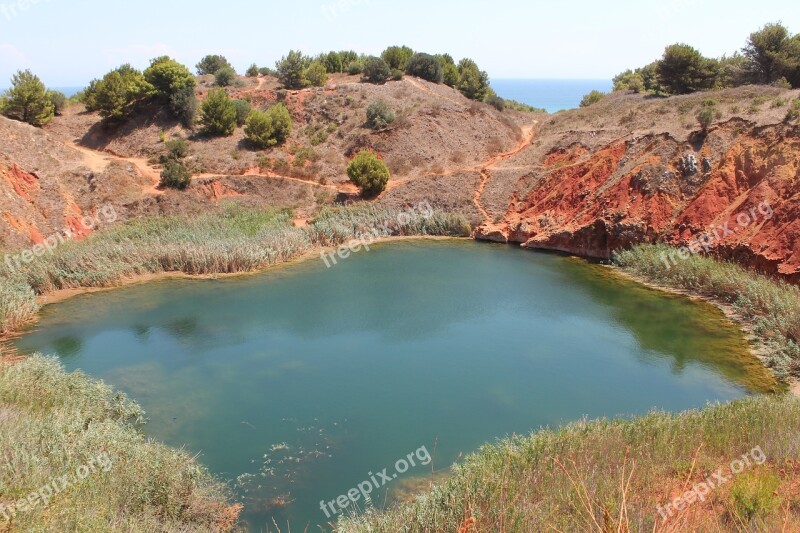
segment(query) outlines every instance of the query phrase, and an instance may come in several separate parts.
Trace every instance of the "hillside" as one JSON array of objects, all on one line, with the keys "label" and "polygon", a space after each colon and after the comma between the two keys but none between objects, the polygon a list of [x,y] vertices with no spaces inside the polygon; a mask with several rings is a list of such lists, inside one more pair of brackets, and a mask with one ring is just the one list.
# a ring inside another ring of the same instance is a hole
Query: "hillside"
[{"label": "hillside", "polygon": [[[589,107],[551,115],[504,110],[469,100],[453,89],[410,77],[380,85],[360,83],[357,77],[337,73],[325,87],[283,92],[272,77],[244,78],[227,92],[260,108],[282,100],[291,112],[295,127],[286,145],[261,152],[247,147],[241,127],[231,137],[205,138],[187,130],[157,106],[144,109],[118,127],[108,129],[98,116],[74,104],[41,131],[0,117],[0,137],[5,143],[0,160],[2,217],[0,235],[6,247],[21,246],[76,225],[79,218],[111,202],[122,220],[143,215],[206,212],[229,200],[255,207],[294,208],[300,224],[322,206],[359,198],[345,171],[348,160],[361,148],[372,148],[393,172],[389,185],[376,202],[394,208],[424,200],[439,208],[467,216],[477,227],[478,238],[607,259],[613,250],[640,241],[661,241],[681,245],[728,222],[730,228],[707,245],[715,253],[794,281],[800,279],[798,180],[800,157],[797,126],[783,123],[788,107],[799,92],[756,86],[667,98],[615,93]],[[185,192],[158,189],[159,159],[166,151],[163,141],[177,137],[188,139],[192,184]],[[376,100],[385,100],[399,117],[388,129],[376,132],[365,126],[365,107]],[[702,133],[694,115],[705,105],[717,114],[707,134]],[[200,99],[206,96],[214,80],[204,76],[196,89]],[[756,219],[735,231],[737,216],[743,212]]]}]

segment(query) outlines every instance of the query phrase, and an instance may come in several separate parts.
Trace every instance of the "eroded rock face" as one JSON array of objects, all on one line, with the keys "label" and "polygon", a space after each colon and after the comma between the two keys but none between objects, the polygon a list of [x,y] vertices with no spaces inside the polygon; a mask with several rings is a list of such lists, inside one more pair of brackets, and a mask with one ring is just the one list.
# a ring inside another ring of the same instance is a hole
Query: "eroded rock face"
[{"label": "eroded rock face", "polygon": [[[597,258],[609,258],[615,250],[643,242],[665,242],[682,247],[707,234],[710,253],[735,260],[770,274],[776,274],[794,282],[800,281],[800,138],[798,128],[781,125],[753,129],[728,136],[723,124],[716,143],[712,138],[696,151],[687,152],[684,143],[662,136],[608,144],[560,168],[550,169],[545,166],[554,158],[542,162],[543,171],[531,189],[514,200],[502,223],[480,229],[475,236],[489,240],[517,242],[529,248],[556,250]],[[570,151],[558,152],[560,161]]]}]

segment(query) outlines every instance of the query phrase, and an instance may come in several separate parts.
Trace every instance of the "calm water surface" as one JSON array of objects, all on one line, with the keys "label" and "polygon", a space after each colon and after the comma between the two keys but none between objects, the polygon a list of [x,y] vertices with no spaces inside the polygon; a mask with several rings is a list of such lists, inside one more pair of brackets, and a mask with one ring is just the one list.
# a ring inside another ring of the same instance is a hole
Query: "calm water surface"
[{"label": "calm water surface", "polygon": [[126,391],[149,412],[148,435],[198,453],[212,471],[232,482],[246,506],[246,517],[254,531],[265,529],[272,517],[296,531],[327,520],[319,507],[376,473],[423,446],[435,457],[434,465],[416,467],[372,495],[376,504],[458,458],[499,437],[588,417],[640,414],[654,408],[677,410],[737,398],[769,385],[769,377],[747,353],[741,334],[712,307],[657,293],[617,278],[603,267],[563,257],[465,241],[408,241],[375,247],[327,269],[320,259],[283,266],[259,275],[219,280],[169,280],[78,297],[45,309],[40,323],[17,343],[22,352],[58,353],[69,370],[82,369]]}]

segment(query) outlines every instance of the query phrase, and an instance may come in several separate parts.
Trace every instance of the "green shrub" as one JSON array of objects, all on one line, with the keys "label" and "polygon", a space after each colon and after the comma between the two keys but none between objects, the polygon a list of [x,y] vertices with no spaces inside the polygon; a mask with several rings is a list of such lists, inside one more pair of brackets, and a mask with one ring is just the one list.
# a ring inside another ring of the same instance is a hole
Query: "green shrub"
[{"label": "green shrub", "polygon": [[730,491],[730,507],[735,515],[747,523],[756,518],[764,517],[777,509],[780,503],[779,497],[774,495],[780,484],[780,478],[768,469],[743,472],[734,479]]},{"label": "green shrub", "polygon": [[115,120],[123,118],[134,108],[136,104],[148,97],[154,92],[153,86],[147,82],[143,74],[129,65],[125,64],[106,74],[101,80],[93,80],[84,92],[83,99],[88,111],[97,111],[102,118]]},{"label": "green shrub", "polygon": [[392,70],[399,70],[404,71],[408,62],[414,54],[414,51],[410,48],[406,46],[389,46],[380,56]]},{"label": "green shrub", "polygon": [[165,148],[167,149],[167,158],[171,159],[178,160],[185,158],[188,154],[189,148],[188,144],[185,140],[178,138],[167,141],[165,144]]},{"label": "green shrub", "polygon": [[707,133],[714,120],[715,116],[715,108],[712,106],[705,106],[700,110],[696,116],[696,118],[703,132]]},{"label": "green shrub", "polygon": [[341,73],[344,69],[344,65],[342,60],[342,56],[336,52],[332,51],[325,55],[322,61],[327,73]]},{"label": "green shrub", "polygon": [[391,70],[384,60],[377,57],[369,57],[364,61],[363,68],[363,75],[366,82],[377,84],[381,84],[386,82],[391,75]]},{"label": "green shrub", "polygon": [[465,97],[475,100],[482,101],[486,98],[490,87],[488,74],[484,71],[480,70],[477,64],[471,59],[465,58],[460,61],[458,66],[459,76],[459,80],[456,87]]},{"label": "green shrub", "polygon": [[376,130],[384,129],[396,119],[396,116],[394,112],[384,100],[377,100],[368,105],[367,110],[366,109],[367,126]]},{"label": "green shrub", "polygon": [[248,116],[245,127],[245,136],[253,145],[259,148],[265,148],[277,145],[286,141],[291,133],[292,123],[291,115],[286,107],[280,102],[265,112],[254,110]]},{"label": "green shrub", "polygon": [[260,72],[258,67],[257,64],[253,63],[247,70],[246,72],[246,76],[249,77],[258,77]]},{"label": "green shrub", "polygon": [[458,69],[455,64],[444,64],[443,67],[443,83],[450,87],[456,87],[459,81],[460,77]]},{"label": "green shrub", "polygon": [[304,75],[307,67],[310,62],[300,51],[291,50],[288,54],[276,63],[276,69],[278,78],[281,84],[287,89],[300,89],[306,86],[307,83]]},{"label": "green shrub", "polygon": [[797,99],[792,102],[792,106],[787,112],[784,120],[788,123],[800,119],[800,99]]},{"label": "green shrub", "polygon": [[169,104],[172,114],[187,128],[193,127],[195,119],[197,114],[198,102],[196,97],[194,88],[190,87],[186,87],[178,91],[171,95]]},{"label": "green shrub", "polygon": [[38,77],[32,74],[30,70],[26,70],[15,73],[11,80],[11,88],[4,96],[4,111],[5,116],[36,126],[42,126],[51,121],[54,115],[54,105],[49,96],[45,86]]},{"label": "green shrub", "polygon": [[198,75],[215,75],[220,69],[231,66],[228,60],[223,55],[206,55],[196,66]]},{"label": "green shrub", "polygon": [[373,152],[366,150],[362,150],[350,163],[347,169],[347,173],[351,182],[360,188],[363,196],[368,197],[373,197],[379,195],[385,188],[390,176],[389,170],[383,161],[378,158]]},{"label": "green shrub", "polygon": [[671,94],[686,94],[709,89],[714,86],[719,70],[719,63],[715,60],[703,57],[697,49],[685,44],[675,44],[666,48],[662,58],[657,64],[657,73],[660,84]]},{"label": "green shrub", "polygon": [[201,114],[200,123],[203,125],[205,134],[216,136],[225,136],[232,135],[236,128],[237,122],[237,113],[236,106],[223,89],[214,89],[209,92],[207,97],[203,102],[201,106]]},{"label": "green shrub", "polygon": [[232,85],[237,79],[237,74],[233,67],[229,66],[224,66],[214,73],[216,86],[225,87]]},{"label": "green shrub", "polygon": [[493,107],[499,111],[504,111],[506,107],[506,103],[504,99],[500,97],[492,91],[486,98],[485,102]]},{"label": "green shrub", "polygon": [[54,110],[54,114],[58,116],[62,115],[63,112],[67,105],[68,101],[67,97],[61,92],[53,90],[48,90],[47,93],[48,98],[52,104]]},{"label": "green shrub", "polygon": [[327,71],[324,65],[318,61],[313,61],[305,71],[304,76],[308,84],[317,87],[322,87],[326,85],[328,80],[327,75]]},{"label": "green shrub", "polygon": [[151,60],[151,65],[144,72],[144,78],[154,88],[156,96],[169,103],[171,96],[183,90],[196,87],[196,80],[188,68],[167,56],[163,56]]},{"label": "green shrub", "polygon": [[245,100],[237,99],[233,101],[236,112],[237,119],[236,120],[237,126],[242,126],[245,124],[251,110],[251,106],[249,102]]},{"label": "green shrub", "polygon": [[355,75],[362,74],[364,70],[364,63],[358,60],[349,62],[346,68],[347,68],[347,73],[351,75]]},{"label": "green shrub", "polygon": [[441,83],[443,79],[443,69],[439,59],[431,55],[423,53],[417,53],[408,60],[406,68],[406,73],[410,75],[418,77],[434,83]]},{"label": "green shrub", "polygon": [[613,78],[613,91],[631,90],[635,93],[641,93],[645,91],[645,84],[643,76],[638,72],[628,70]]},{"label": "green shrub", "polygon": [[160,186],[174,189],[183,190],[187,188],[191,182],[191,173],[183,162],[171,158],[167,160],[161,173],[161,177]]},{"label": "green shrub", "polygon": [[401,81],[404,77],[404,73],[403,71],[398,69],[393,69],[391,75],[391,79],[394,81]]},{"label": "green shrub", "polygon": [[580,103],[580,107],[587,107],[596,103],[603,99],[607,95],[599,90],[594,90],[589,93],[585,95],[582,99]]},{"label": "green shrub", "polygon": [[261,67],[257,70],[259,70],[259,75],[264,76],[275,76],[276,72],[268,67]]}]

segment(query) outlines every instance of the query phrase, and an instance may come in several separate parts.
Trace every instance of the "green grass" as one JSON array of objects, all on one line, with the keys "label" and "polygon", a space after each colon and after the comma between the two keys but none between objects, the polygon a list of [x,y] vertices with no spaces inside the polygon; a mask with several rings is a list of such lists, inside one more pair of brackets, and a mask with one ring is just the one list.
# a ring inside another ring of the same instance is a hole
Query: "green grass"
[{"label": "green grass", "polygon": [[694,255],[685,260],[665,263],[663,258],[672,256],[676,249],[663,245],[640,245],[630,250],[617,253],[614,261],[624,270],[659,285],[686,290],[698,295],[710,298],[731,306],[746,324],[750,325],[759,342],[764,362],[773,369],[779,378],[800,377],[800,288],[746,270],[735,264],[719,261],[700,255]]},{"label": "green grass", "polygon": [[[13,365],[0,365],[0,504],[8,506],[40,490],[56,479],[60,489],[62,475],[70,475],[68,488],[53,495],[49,502],[39,502],[35,507],[13,513],[6,510],[13,531],[122,531],[137,532],[224,531],[232,529],[241,507],[230,504],[226,486],[215,479],[190,454],[147,440],[140,431],[144,413],[138,405],[106,385],[79,372],[66,373],[55,358],[33,356]],[[0,532],[9,525],[0,508]],[[80,467],[95,467],[80,474],[84,479],[76,476]]]},{"label": "green grass", "polygon": [[223,274],[254,271],[296,257],[318,245],[338,245],[365,231],[375,230],[381,236],[404,235],[438,235],[469,236],[470,229],[464,218],[433,210],[427,218],[417,216],[407,224],[399,224],[400,211],[363,204],[352,207],[326,210],[307,228],[295,228],[292,224],[292,213],[287,211],[245,209],[231,206],[219,212],[195,216],[175,216],[139,219],[115,226],[81,242],[68,242],[17,270],[10,270],[5,263],[0,264],[0,334],[10,334],[34,318],[38,310],[36,296],[62,289],[104,287],[114,286],[133,276],[169,272],[181,272],[192,275]]},{"label": "green grass", "polygon": [[[373,508],[340,520],[338,532],[458,532],[472,518],[475,522],[468,532],[591,531],[780,531],[786,517],[783,513],[773,514],[775,503],[764,494],[774,481],[769,477],[753,486],[747,477],[731,495],[731,482],[713,491],[708,498],[716,507],[705,516],[677,515],[665,525],[657,511],[677,495],[733,461],[759,445],[767,457],[767,469],[798,457],[800,414],[800,401],[790,396],[761,396],[675,415],[658,412],[632,420],[578,422],[558,430],[542,430],[532,435],[509,438],[484,447],[454,468],[451,477],[410,503],[382,512]],[[788,531],[800,523],[796,493],[783,486],[775,498],[781,506],[789,506]],[[747,521],[724,508],[739,508],[748,513]],[[780,481],[790,485],[791,477],[781,477]]]}]

